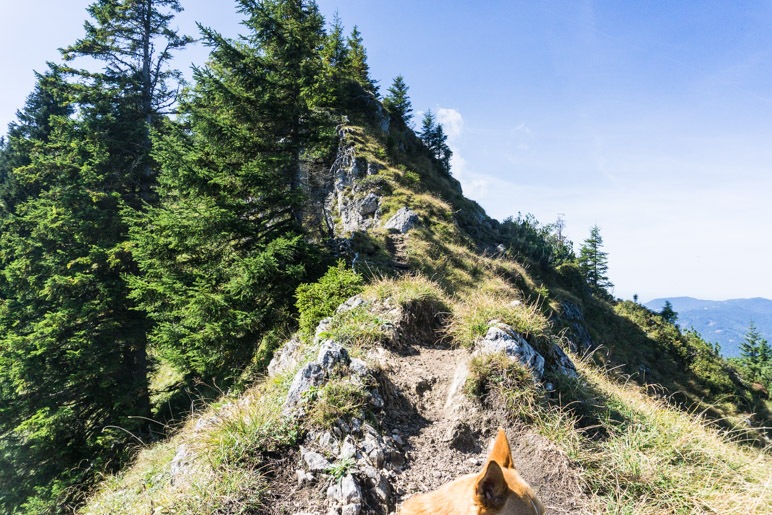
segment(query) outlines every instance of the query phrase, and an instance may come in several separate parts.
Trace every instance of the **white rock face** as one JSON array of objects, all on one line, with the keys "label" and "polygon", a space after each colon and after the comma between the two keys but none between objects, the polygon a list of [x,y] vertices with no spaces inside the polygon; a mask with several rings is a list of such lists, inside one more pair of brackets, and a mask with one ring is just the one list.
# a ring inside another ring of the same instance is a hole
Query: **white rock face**
[{"label": "white rock face", "polygon": [[545,360],[527,341],[510,326],[500,323],[490,327],[485,337],[477,343],[477,352],[486,353],[504,352],[506,355],[516,359],[530,368],[533,372],[536,378],[540,379],[544,373]]},{"label": "white rock face", "polygon": [[384,227],[387,229],[393,229],[398,231],[403,234],[406,233],[418,223],[419,219],[418,215],[407,207],[403,207],[385,223]]}]

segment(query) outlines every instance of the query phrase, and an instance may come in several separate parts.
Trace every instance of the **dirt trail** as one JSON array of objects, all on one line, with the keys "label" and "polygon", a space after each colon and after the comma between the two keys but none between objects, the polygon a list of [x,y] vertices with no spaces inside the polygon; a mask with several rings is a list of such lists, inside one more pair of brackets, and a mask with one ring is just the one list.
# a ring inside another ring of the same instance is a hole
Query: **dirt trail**
[{"label": "dirt trail", "polygon": [[384,422],[385,428],[401,437],[407,444],[407,465],[392,480],[400,502],[417,493],[429,491],[461,475],[479,472],[488,454],[488,446],[498,426],[505,427],[512,446],[515,463],[520,473],[532,486],[551,513],[578,513],[582,511],[582,495],[568,458],[545,439],[523,428],[507,427],[502,413],[484,413],[463,394],[470,356],[466,349],[456,349],[440,346],[414,346],[409,351],[398,354],[388,352],[381,361],[385,369],[391,399]]}]

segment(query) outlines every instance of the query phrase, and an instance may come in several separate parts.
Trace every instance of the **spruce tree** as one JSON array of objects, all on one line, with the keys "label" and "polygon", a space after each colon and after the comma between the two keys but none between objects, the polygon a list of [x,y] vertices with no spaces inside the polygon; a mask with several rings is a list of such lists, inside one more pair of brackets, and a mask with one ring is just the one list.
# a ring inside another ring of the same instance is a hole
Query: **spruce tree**
[{"label": "spruce tree", "polygon": [[378,83],[371,78],[369,66],[367,62],[367,55],[366,50],[363,44],[363,39],[356,25],[355,25],[347,40],[348,46],[348,60],[347,67],[350,72],[352,78],[375,95],[378,96]]},{"label": "spruce tree", "polygon": [[753,321],[751,321],[743,340],[740,344],[740,354],[739,363],[744,370],[751,381],[758,382],[769,388],[772,384],[772,347],[762,335]]},{"label": "spruce tree", "polygon": [[406,125],[410,128],[412,121],[412,105],[408,95],[408,88],[402,75],[399,75],[394,78],[392,85],[387,89],[388,93],[384,99],[383,104],[390,113],[400,119]]},{"label": "spruce tree", "polygon": [[447,143],[447,136],[444,132],[443,126],[437,122],[435,117],[431,110],[427,110],[423,117],[421,130],[419,136],[431,153],[433,158],[436,159],[445,173],[450,173],[450,160],[452,156],[452,152]]},{"label": "spruce tree", "polygon": [[607,253],[602,250],[603,244],[603,240],[600,234],[600,228],[596,225],[592,227],[590,237],[585,241],[581,247],[578,259],[579,268],[582,275],[593,293],[602,297],[609,298],[608,289],[613,287],[613,283],[610,282],[607,275],[608,271],[607,257]]},{"label": "spruce tree", "polygon": [[[150,416],[145,339],[148,322],[129,299],[125,277],[137,272],[127,243],[128,229],[122,213],[129,206],[139,207],[153,184],[148,133],[172,98],[176,73],[167,69],[171,49],[178,48],[188,41],[167,28],[179,4],[170,0],[100,0],[88,9],[94,20],[86,22],[86,36],[62,52],[69,63],[82,56],[98,60],[87,71],[68,66],[55,66],[38,80],[38,88],[20,117],[17,134],[5,149],[22,149],[4,167],[4,212],[0,242],[0,295],[0,393],[3,397],[0,412],[0,446],[18,458],[18,467],[0,472],[0,483],[16,482],[14,499],[1,501],[6,507],[20,503],[35,493],[43,503],[59,504],[75,492],[68,485],[92,476],[127,453],[127,431],[143,437],[148,427],[142,418]],[[155,53],[153,45],[160,43],[166,49]]]},{"label": "spruce tree", "polygon": [[228,40],[211,29],[203,29],[204,41],[213,49],[207,67],[194,70],[196,83],[189,98],[181,104],[181,118],[166,129],[156,143],[156,156],[160,163],[159,205],[136,218],[132,231],[135,253],[144,274],[132,278],[133,295],[156,323],[151,339],[164,355],[182,369],[199,377],[226,376],[250,357],[261,333],[286,319],[295,287],[304,279],[316,255],[303,236],[300,214],[304,196],[298,180],[303,151],[308,152],[318,143],[318,135],[330,132],[329,120],[320,109],[315,93],[327,86],[318,84],[322,60],[319,49],[324,38],[322,19],[314,3],[299,0],[243,1],[238,2],[249,33],[239,41]]}]

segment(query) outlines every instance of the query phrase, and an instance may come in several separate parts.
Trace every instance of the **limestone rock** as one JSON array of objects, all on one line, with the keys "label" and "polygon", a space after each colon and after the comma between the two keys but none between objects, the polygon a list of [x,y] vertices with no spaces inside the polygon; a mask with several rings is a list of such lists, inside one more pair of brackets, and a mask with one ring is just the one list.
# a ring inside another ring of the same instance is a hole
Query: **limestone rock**
[{"label": "limestone rock", "polygon": [[317,362],[325,372],[329,373],[338,364],[348,365],[350,361],[348,353],[340,344],[332,340],[323,341],[318,354]]},{"label": "limestone rock", "polygon": [[407,207],[403,207],[385,223],[384,227],[387,229],[391,229],[396,230],[401,233],[406,233],[418,223],[419,219],[418,215]]},{"label": "limestone rock", "polygon": [[297,372],[290,387],[284,407],[284,414],[290,414],[301,403],[303,393],[307,391],[314,386],[319,386],[323,382],[325,374],[323,369],[318,363],[310,362]]},{"label": "limestone rock", "polygon": [[518,360],[532,370],[536,378],[542,378],[544,371],[545,360],[528,342],[511,327],[505,324],[498,324],[490,327],[487,332],[485,337],[476,345],[479,352],[484,353],[503,352],[507,355]]},{"label": "limestone rock", "polygon": [[297,365],[300,354],[301,341],[296,337],[292,337],[282,348],[277,351],[268,366],[268,373],[269,377],[273,377],[292,369]]}]

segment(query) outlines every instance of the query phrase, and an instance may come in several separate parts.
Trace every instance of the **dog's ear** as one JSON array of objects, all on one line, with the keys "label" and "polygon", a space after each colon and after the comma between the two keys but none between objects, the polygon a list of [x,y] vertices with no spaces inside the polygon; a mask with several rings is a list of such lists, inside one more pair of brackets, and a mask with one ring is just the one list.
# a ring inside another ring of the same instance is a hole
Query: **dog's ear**
[{"label": "dog's ear", "polygon": [[506,504],[508,487],[501,468],[496,461],[490,460],[475,482],[475,499],[478,506],[493,509],[497,509],[502,507]]},{"label": "dog's ear", "polygon": [[513,460],[512,459],[510,446],[505,432],[503,428],[499,428],[494,444],[488,459],[496,462],[503,468],[514,468]]}]

